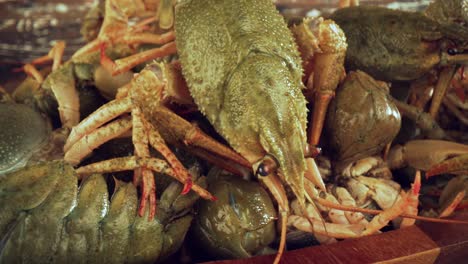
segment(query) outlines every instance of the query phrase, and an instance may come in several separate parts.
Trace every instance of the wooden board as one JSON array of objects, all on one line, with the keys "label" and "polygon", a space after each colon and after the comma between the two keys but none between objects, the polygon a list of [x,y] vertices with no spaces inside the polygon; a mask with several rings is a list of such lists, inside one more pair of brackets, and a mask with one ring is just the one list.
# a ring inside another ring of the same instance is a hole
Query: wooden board
[{"label": "wooden board", "polygon": [[[319,263],[323,264],[328,263],[373,263],[377,262],[388,263],[468,263],[468,225],[446,224],[424,222],[415,226],[361,238],[345,240],[334,244],[311,247],[285,252],[283,257],[280,263]],[[206,262],[212,264],[252,264],[271,263],[274,259],[275,255],[269,255],[237,260]],[[457,213],[454,219],[464,220],[468,220],[468,209]]]}]

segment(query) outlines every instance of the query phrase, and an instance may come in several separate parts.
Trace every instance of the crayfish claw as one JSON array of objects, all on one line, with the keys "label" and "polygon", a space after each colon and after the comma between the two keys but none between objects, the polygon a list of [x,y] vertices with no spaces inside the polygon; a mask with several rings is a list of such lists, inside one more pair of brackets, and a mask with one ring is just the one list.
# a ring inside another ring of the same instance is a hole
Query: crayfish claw
[{"label": "crayfish claw", "polygon": [[142,183],[141,181],[142,194],[139,208],[138,213],[140,217],[143,217],[145,213],[147,203],[149,200],[150,204],[149,205],[150,213],[148,218],[150,221],[153,220],[156,212],[156,198],[155,187],[154,176],[151,170],[147,169],[143,169],[142,174]]},{"label": "crayfish claw", "polygon": [[191,189],[193,185],[193,183],[191,179],[187,179],[185,182],[183,189],[181,193],[183,195],[187,194]]},{"label": "crayfish claw", "polygon": [[116,63],[107,56],[105,51],[107,46],[105,42],[103,42],[99,44],[100,56],[100,62],[101,64],[108,72],[113,73],[117,67]]},{"label": "crayfish claw", "polygon": [[444,161],[434,165],[426,172],[426,178],[437,175],[446,173],[459,174],[464,172],[468,172],[468,154],[464,154]]}]

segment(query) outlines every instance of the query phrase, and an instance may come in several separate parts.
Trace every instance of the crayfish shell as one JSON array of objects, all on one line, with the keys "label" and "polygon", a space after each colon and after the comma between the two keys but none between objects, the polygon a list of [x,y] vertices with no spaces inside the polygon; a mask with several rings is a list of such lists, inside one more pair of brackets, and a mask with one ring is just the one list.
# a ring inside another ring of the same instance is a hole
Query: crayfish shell
[{"label": "crayfish shell", "polygon": [[337,90],[336,96],[329,108],[326,126],[328,131],[330,143],[336,155],[335,160],[344,161],[352,161],[374,155],[381,151],[386,144],[390,143],[399,131],[401,123],[401,117],[397,108],[393,103],[383,83],[375,81],[372,77],[361,71],[356,71],[348,74],[345,80]]},{"label": "crayfish shell", "polygon": [[28,106],[20,104],[8,103],[6,104],[0,104],[0,175],[21,167],[25,165],[33,153],[41,148],[48,141],[51,130],[51,126],[43,116]]}]

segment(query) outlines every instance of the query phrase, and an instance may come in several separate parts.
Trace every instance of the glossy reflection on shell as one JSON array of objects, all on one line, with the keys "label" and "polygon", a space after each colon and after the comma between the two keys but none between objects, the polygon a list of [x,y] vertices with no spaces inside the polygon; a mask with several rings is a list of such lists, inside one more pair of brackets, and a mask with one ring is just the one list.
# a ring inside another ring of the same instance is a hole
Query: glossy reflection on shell
[{"label": "glossy reflection on shell", "polygon": [[384,146],[393,140],[400,128],[401,124],[401,117],[398,110],[391,100],[384,83],[376,81],[372,77],[365,73],[360,71],[350,72],[343,83],[337,90],[336,96],[329,108],[326,124],[331,145],[336,155],[335,159],[340,161],[351,160],[355,160],[376,154],[383,149]]},{"label": "glossy reflection on shell", "polygon": [[271,200],[266,192],[258,183],[246,181],[233,176],[228,178],[222,178],[216,181],[209,186],[208,190],[219,199],[215,201],[200,200],[197,217],[194,223],[194,230],[195,236],[201,247],[212,255],[219,258],[246,258],[251,256],[262,250],[274,240],[276,232],[275,227],[276,212]]},{"label": "glossy reflection on shell", "polygon": [[42,115],[25,105],[17,104],[0,104],[0,174],[4,173],[24,165],[32,154],[36,150],[47,141],[50,131],[50,126]]}]

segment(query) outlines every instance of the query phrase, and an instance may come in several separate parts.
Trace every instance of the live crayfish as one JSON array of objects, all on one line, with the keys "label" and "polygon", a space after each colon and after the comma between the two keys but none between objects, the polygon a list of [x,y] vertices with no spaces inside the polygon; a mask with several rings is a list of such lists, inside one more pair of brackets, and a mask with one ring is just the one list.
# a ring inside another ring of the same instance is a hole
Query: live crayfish
[{"label": "live crayfish", "polygon": [[[45,263],[62,263],[69,260],[78,263],[151,263],[162,260],[175,252],[183,241],[193,217],[190,211],[192,206],[200,197],[194,193],[183,196],[179,195],[182,186],[174,181],[162,194],[159,203],[157,218],[151,221],[138,216],[136,207],[138,199],[136,188],[130,183],[118,182],[110,200],[105,179],[102,175],[96,174],[91,175],[78,186],[78,179],[74,169],[63,161],[54,161],[33,165],[0,177],[0,205],[3,211],[0,220],[0,235],[2,243],[0,250],[0,263]],[[196,164],[190,168],[196,183],[205,186],[206,178],[199,175],[199,169]],[[149,210],[145,210],[145,215],[149,215]]]},{"label": "live crayfish", "polygon": [[257,183],[244,180],[234,175],[227,175],[217,168],[213,168],[207,175],[208,181],[208,190],[219,198],[217,202],[203,201],[198,202],[197,215],[194,221],[192,230],[196,243],[197,249],[215,257],[232,258],[245,258],[260,254],[263,252],[268,252],[268,245],[272,243],[276,236],[275,224],[276,215],[276,211],[270,198],[266,191]]},{"label": "live crayfish", "polygon": [[[183,73],[195,102],[200,110],[217,130],[247,161],[240,158],[233,152],[214,143],[206,146],[209,150],[251,167],[265,177],[260,178],[268,187],[280,203],[284,227],[289,208],[284,189],[272,167],[280,166],[281,177],[292,189],[300,201],[304,201],[303,175],[306,170],[306,102],[302,93],[302,78],[301,61],[291,34],[272,4],[268,1],[214,2],[186,1],[177,4],[175,15],[175,34]],[[185,129],[176,129],[185,122],[181,121],[171,125],[167,120],[171,113],[160,104],[161,92],[167,82],[163,66],[153,63],[139,73],[130,84],[121,89],[117,99],[105,105],[73,129],[65,148],[65,159],[76,164],[95,147],[108,139],[119,135],[133,127],[133,138],[136,148],[136,157],[125,160],[125,165],[113,160],[80,168],[78,172],[82,174],[98,171],[104,172],[116,170],[142,168],[144,196],[149,198],[151,208],[155,207],[152,178],[148,169],[168,169],[152,165],[146,146],[149,143],[161,152],[174,168],[174,176],[186,185],[186,192],[191,188],[190,177],[163,144],[154,127],[163,124],[158,130],[164,135],[163,131],[168,129],[181,140],[202,146],[198,141],[211,142],[199,130],[185,124]],[[321,53],[326,53],[316,63],[330,68],[330,72],[337,70],[342,75],[344,70],[333,66],[345,57],[341,54],[336,61],[327,65],[327,52],[334,53],[323,46]],[[95,131],[94,130],[124,112],[132,112],[132,121],[126,118],[116,120]],[[109,68],[115,73],[134,65],[133,61],[126,65],[119,63]],[[326,76],[321,76],[320,70],[315,70],[315,79],[319,85],[328,81]],[[196,191],[206,198],[214,198],[208,193],[194,185]],[[206,20],[206,12],[213,13],[212,17],[217,19],[215,24]],[[339,79],[334,78],[327,89],[334,89]],[[319,41],[325,41],[332,35],[325,33],[325,37],[320,36]],[[246,78],[242,76],[256,74],[258,78]],[[249,26],[239,23],[239,15]],[[270,34],[275,34],[276,40],[272,42]],[[111,65],[105,58],[101,63]],[[214,15],[220,9],[222,16]],[[281,249],[285,246],[283,234]],[[338,39],[341,46],[343,41],[340,35]],[[237,10],[238,14],[233,16],[232,10]],[[319,95],[322,87],[316,87]],[[142,199],[142,211],[146,199]],[[172,53],[169,49],[165,54]]]},{"label": "live crayfish", "polygon": [[41,114],[27,106],[10,102],[0,104],[0,114],[2,122],[2,129],[0,133],[0,137],[2,140],[0,144],[0,174],[8,172],[24,165],[35,151],[43,146],[48,140],[51,130],[51,126]]},{"label": "live crayfish", "polygon": [[[63,146],[71,128],[79,122],[80,117],[87,116],[106,100],[98,92],[98,90],[105,96],[113,91],[112,85],[128,82],[128,76],[122,75],[110,82],[105,83],[106,71],[99,66],[99,53],[95,52],[69,61],[61,65],[55,57],[53,68],[45,67],[39,71],[33,64],[41,64],[49,59],[54,58],[56,51],[63,44],[57,43],[50,54],[33,61],[32,64],[26,64],[23,68],[29,76],[15,88],[11,94],[2,90],[2,99],[1,103],[2,113],[5,117],[1,118],[2,132],[2,146],[5,150],[1,159],[0,172],[3,173],[24,166],[28,161],[48,160],[63,157]],[[107,51],[111,57],[123,56],[126,52],[125,47],[118,46]],[[95,84],[98,89],[94,89],[91,84]]]},{"label": "live crayfish", "polygon": [[348,39],[349,47],[346,59],[347,67],[351,70],[363,70],[379,80],[390,81],[407,81],[429,76],[432,69],[440,70],[429,113],[435,118],[444,95],[458,65],[466,64],[468,58],[466,54],[468,39],[468,29],[464,26],[465,22],[459,17],[465,15],[461,11],[466,9],[466,0],[452,0],[450,1],[437,1],[430,6],[426,13],[418,12],[408,12],[373,6],[365,6],[351,7],[338,10],[330,16],[343,28]]}]

